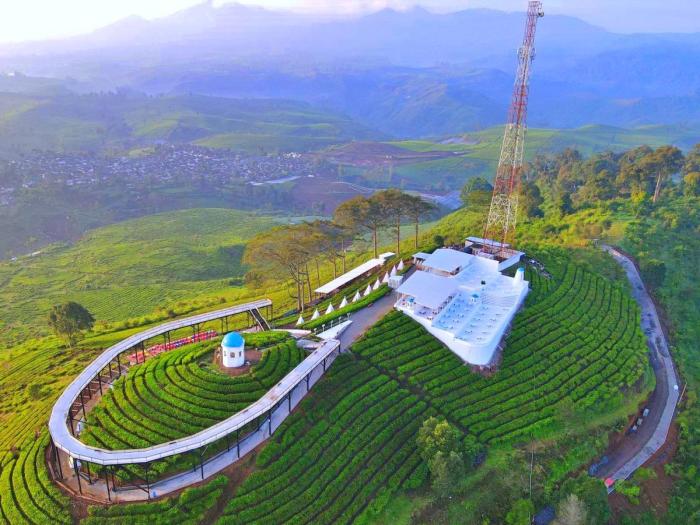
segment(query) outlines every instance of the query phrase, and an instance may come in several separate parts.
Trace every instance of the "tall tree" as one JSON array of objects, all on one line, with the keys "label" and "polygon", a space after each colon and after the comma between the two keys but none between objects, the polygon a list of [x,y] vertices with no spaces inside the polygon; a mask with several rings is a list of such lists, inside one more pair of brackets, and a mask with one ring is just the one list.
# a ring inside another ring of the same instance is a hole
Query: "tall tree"
[{"label": "tall tree", "polygon": [[644,158],[651,162],[651,167],[656,173],[656,182],[652,202],[656,203],[660,194],[661,188],[664,181],[674,174],[679,172],[684,164],[684,156],[680,149],[674,146],[661,146],[650,156]]},{"label": "tall tree", "polygon": [[616,183],[619,192],[630,195],[643,191],[647,193],[651,192],[649,185],[649,175],[645,170],[645,165],[640,161],[654,152],[650,147],[645,145],[630,150],[623,154],[619,162],[619,172],[617,176]]},{"label": "tall tree", "polygon": [[429,417],[423,424],[419,430],[417,441],[420,454],[427,463],[431,476],[433,489],[440,496],[447,496],[455,490],[464,472],[464,461],[460,441],[460,433],[445,420],[441,420],[435,417]]},{"label": "tall tree", "polygon": [[65,339],[72,348],[83,330],[90,330],[94,325],[95,320],[92,315],[86,308],[79,304],[73,301],[53,306],[49,313],[48,320],[55,334]]},{"label": "tall tree", "polygon": [[482,209],[488,206],[492,197],[493,187],[487,180],[481,177],[475,177],[468,180],[462,188],[460,195],[460,197],[464,205],[469,208]]},{"label": "tall tree", "polygon": [[684,176],[683,181],[683,190],[685,195],[692,196],[700,196],[700,172],[696,171],[694,172],[689,172]]},{"label": "tall tree", "polygon": [[684,164],[682,170],[682,174],[686,175],[693,172],[700,172],[700,143],[698,143],[687,153]]},{"label": "tall tree", "polygon": [[535,510],[533,502],[528,499],[520,499],[515,501],[511,509],[507,514],[505,520],[507,525],[530,525],[534,516]]},{"label": "tall tree", "polygon": [[290,296],[297,300],[298,311],[303,311],[305,304],[305,287],[308,282],[308,264],[310,260],[310,248],[309,229],[308,224],[280,226],[256,235],[247,243],[243,258],[243,262],[254,270],[257,276],[269,281],[282,274],[287,276],[296,288],[296,293],[289,292]]},{"label": "tall tree", "polygon": [[432,203],[425,200],[418,196],[410,196],[409,194],[406,204],[406,215],[413,221],[415,230],[414,233],[414,248],[418,249],[419,229],[419,224],[421,219],[435,210],[436,206]]},{"label": "tall tree", "polygon": [[378,257],[378,230],[382,227],[386,225],[386,218],[385,211],[376,199],[357,196],[342,203],[336,210],[334,216],[334,221],[338,224],[358,233],[364,229],[368,231],[372,237],[374,252],[374,258]]},{"label": "tall tree", "polygon": [[397,189],[392,188],[378,192],[371,198],[376,200],[388,222],[393,225],[396,237],[396,253],[400,254],[401,227],[401,223],[406,213],[408,204],[409,196],[405,193]]},{"label": "tall tree", "polygon": [[537,217],[541,217],[543,214],[540,208],[544,201],[538,186],[533,182],[524,180],[520,186],[518,207],[523,215],[528,218]]}]

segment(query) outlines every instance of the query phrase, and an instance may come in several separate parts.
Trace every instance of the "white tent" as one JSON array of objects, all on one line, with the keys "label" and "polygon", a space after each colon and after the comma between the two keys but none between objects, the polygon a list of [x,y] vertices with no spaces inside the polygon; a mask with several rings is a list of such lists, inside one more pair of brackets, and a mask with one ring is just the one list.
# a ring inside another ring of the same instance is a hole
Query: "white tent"
[{"label": "white tent", "polygon": [[296,326],[300,326],[304,324],[305,321],[304,320],[302,315],[300,315],[296,323]]},{"label": "white tent", "polygon": [[326,315],[332,313],[334,311],[334,307],[333,306],[330,302],[325,312]]},{"label": "white tent", "polygon": [[348,305],[348,301],[347,300],[344,296],[339,306],[340,310],[341,309]]},{"label": "white tent", "polygon": [[397,271],[396,266],[394,266],[391,271],[390,274],[391,278],[392,277],[397,275]]},{"label": "white tent", "polygon": [[365,290],[364,295],[365,297],[369,295],[370,294],[372,290],[371,285],[368,284],[366,289]]},{"label": "white tent", "polygon": [[311,319],[314,320],[320,317],[320,314],[317,308],[314,312]]},{"label": "white tent", "polygon": [[380,281],[381,280],[377,279],[372,288],[374,289],[372,290],[377,290],[381,285]]},{"label": "white tent", "polygon": [[361,297],[360,291],[358,290],[354,296],[352,300],[353,303],[359,301]]},{"label": "white tent", "polygon": [[398,265],[396,269],[400,271],[404,269],[404,264],[403,260],[401,260]]},{"label": "white tent", "polygon": [[389,280],[390,277],[388,272],[386,272],[384,278],[383,276],[382,282],[386,284],[387,282],[388,284]]}]

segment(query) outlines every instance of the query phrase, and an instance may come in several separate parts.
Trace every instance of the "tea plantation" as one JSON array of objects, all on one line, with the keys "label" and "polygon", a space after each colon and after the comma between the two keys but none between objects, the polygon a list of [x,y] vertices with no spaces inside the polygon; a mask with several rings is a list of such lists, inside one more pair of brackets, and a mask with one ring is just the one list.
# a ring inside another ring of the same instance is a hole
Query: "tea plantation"
[{"label": "tea plantation", "polygon": [[[418,453],[415,437],[422,422],[431,415],[444,417],[465,436],[472,435],[491,451],[532,439],[555,439],[565,425],[561,408],[573,404],[579,412],[624,410],[627,393],[643,394],[649,389],[645,342],[639,327],[639,312],[625,287],[582,265],[575,264],[562,250],[543,254],[552,279],[527,271],[533,289],[507,340],[499,371],[490,377],[475,374],[413,321],[398,313],[390,313],[353,346],[351,354],[338,358],[322,381],[283,424],[255,460],[255,471],[235,487],[232,498],[218,478],[179,496],[150,505],[137,504],[90,508],[87,523],[198,523],[216,520],[221,523],[349,523],[381,511],[396,490],[423,487],[429,474]],[[86,430],[86,440],[110,448],[145,446],[191,433],[224,418],[258,397],[302,357],[287,341],[271,349],[249,376],[230,378],[200,365],[201,357],[212,350],[207,344],[172,351],[135,368],[119,381],[91,415],[94,430]],[[13,452],[4,453],[0,478],[0,519],[13,523],[70,523],[73,518],[68,500],[49,482],[42,454],[48,437],[42,433],[37,440],[30,437]],[[581,433],[600,423],[593,416]]]}]

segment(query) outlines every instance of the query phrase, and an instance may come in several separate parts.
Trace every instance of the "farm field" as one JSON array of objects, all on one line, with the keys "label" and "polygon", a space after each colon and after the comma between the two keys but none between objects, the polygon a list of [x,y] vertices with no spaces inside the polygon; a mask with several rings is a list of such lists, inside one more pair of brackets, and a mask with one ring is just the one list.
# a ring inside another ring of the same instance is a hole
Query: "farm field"
[{"label": "farm field", "polygon": [[229,300],[250,295],[242,286],[242,277],[245,271],[241,264],[245,241],[256,233],[277,224],[280,219],[253,213],[224,209],[196,209],[164,213],[124,222],[90,231],[73,246],[57,245],[44,249],[40,255],[0,263],[0,328],[9,335],[0,344],[0,348],[28,336],[46,335],[45,316],[52,305],[60,301],[74,300],[87,307],[99,321],[108,323],[147,315],[162,307],[171,307],[180,302],[182,306],[195,304],[208,296],[223,295]]}]

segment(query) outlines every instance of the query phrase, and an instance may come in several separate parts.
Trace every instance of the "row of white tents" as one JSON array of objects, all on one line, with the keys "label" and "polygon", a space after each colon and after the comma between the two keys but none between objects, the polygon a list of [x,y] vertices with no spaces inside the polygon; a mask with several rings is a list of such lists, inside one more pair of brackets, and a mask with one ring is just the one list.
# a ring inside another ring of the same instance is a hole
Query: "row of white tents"
[{"label": "row of white tents", "polygon": [[[388,284],[390,277],[396,276],[398,271],[404,270],[404,264],[401,260],[398,265],[392,267],[391,271],[386,272],[384,276],[381,280],[379,278],[372,284],[368,284],[363,293],[358,290],[353,297],[351,302],[354,303],[358,301],[363,297],[367,297],[371,292],[377,290],[383,284]],[[330,302],[324,314],[325,316],[335,311],[334,305]],[[345,307],[349,304],[345,295],[337,309],[341,309]],[[321,315],[317,307],[312,314],[311,320],[315,320],[321,316]],[[301,314],[296,322],[296,326],[301,326],[306,322]]]}]

